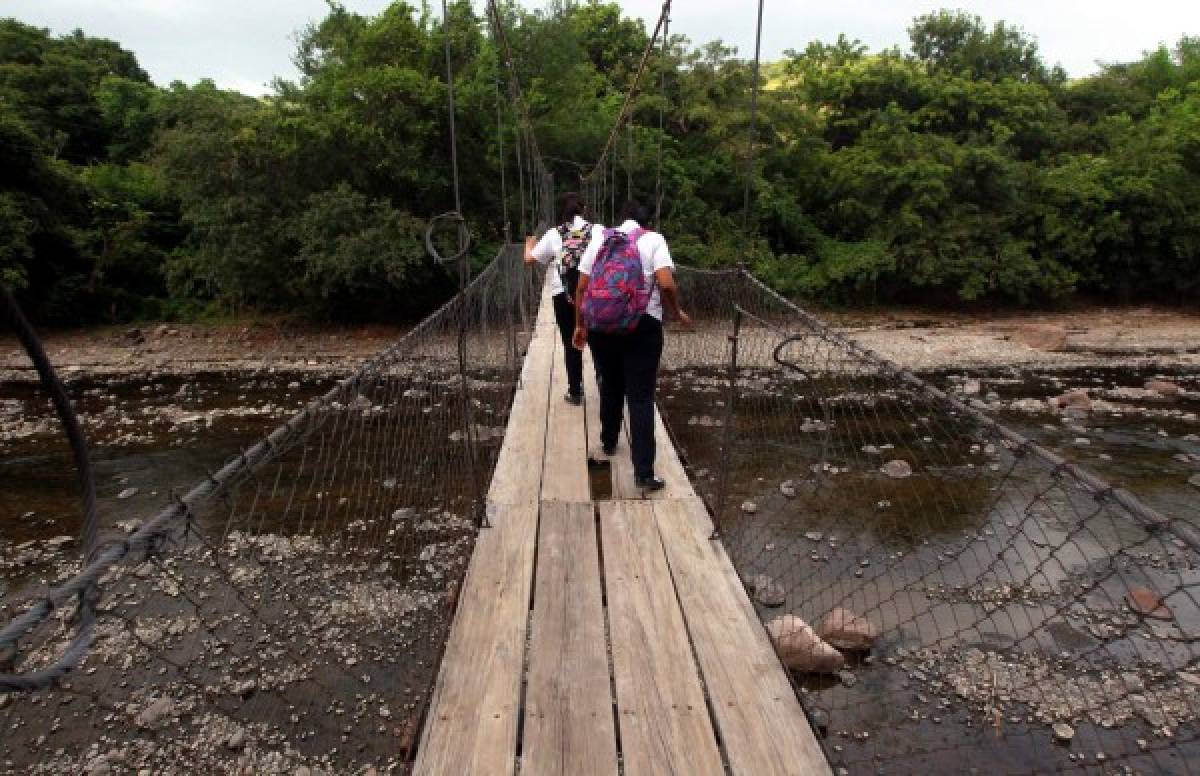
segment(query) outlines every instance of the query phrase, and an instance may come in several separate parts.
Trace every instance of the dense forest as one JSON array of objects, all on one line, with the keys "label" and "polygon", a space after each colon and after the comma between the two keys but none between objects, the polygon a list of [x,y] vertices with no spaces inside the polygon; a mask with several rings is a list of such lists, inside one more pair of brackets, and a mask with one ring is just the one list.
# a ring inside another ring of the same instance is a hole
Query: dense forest
[{"label": "dense forest", "polygon": [[[1031,37],[1009,25],[947,10],[913,20],[909,47],[873,52],[849,37],[803,45],[766,69],[757,135],[752,240],[741,233],[742,175],[747,154],[752,67],[729,46],[672,37],[667,55],[656,57],[634,111],[633,148],[617,161],[621,196],[628,165],[637,195],[654,189],[654,162],[662,139],[665,200],[662,223],[679,261],[707,266],[745,260],[785,293],[825,303],[1050,304],[1081,295],[1118,301],[1200,301],[1200,38],[1189,38],[1075,81],[1048,64]],[[301,32],[294,60],[302,76],[295,82],[277,81],[270,97],[252,98],[207,83],[156,85],[121,45],[78,32],[60,38],[12,19],[0,21],[0,276],[43,323],[68,324],[267,312],[326,318],[413,319],[446,295],[454,282],[425,256],[421,237],[426,219],[452,205],[442,21],[424,9],[399,1],[375,18],[356,15],[331,2],[328,16]],[[593,162],[607,136],[649,36],[644,24],[623,16],[619,4],[562,0],[536,13],[508,3],[503,10],[537,136],[560,189],[577,186],[579,165]],[[455,1],[450,14],[464,203],[482,263],[502,238],[499,169],[515,175],[513,102],[497,85],[504,82],[488,26],[466,0]]]}]

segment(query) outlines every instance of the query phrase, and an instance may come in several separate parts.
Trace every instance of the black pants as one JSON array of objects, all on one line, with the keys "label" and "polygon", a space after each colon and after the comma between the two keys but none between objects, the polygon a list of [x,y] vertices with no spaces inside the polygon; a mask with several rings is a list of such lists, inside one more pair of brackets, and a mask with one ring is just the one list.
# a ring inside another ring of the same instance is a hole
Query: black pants
[{"label": "black pants", "polygon": [[599,379],[600,401],[601,443],[607,447],[615,446],[619,436],[624,404],[628,403],[630,443],[635,476],[645,479],[654,476],[655,449],[654,428],[654,400],[657,375],[664,344],[662,323],[650,315],[643,315],[636,329],[630,334],[612,334],[590,331],[588,337]]},{"label": "black pants", "polygon": [[564,347],[564,358],[568,381],[568,388],[570,395],[579,396],[583,395],[582,380],[583,369],[582,364],[582,352],[574,347],[571,342],[575,326],[575,308],[568,299],[566,293],[555,294],[552,299],[556,321],[559,327]]}]

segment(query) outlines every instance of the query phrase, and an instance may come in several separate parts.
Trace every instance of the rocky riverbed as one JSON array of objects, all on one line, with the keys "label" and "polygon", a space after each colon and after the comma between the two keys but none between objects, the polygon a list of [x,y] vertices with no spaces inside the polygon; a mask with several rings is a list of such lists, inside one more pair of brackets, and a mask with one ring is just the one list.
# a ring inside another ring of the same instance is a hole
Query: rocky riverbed
[{"label": "rocky riverbed", "polygon": [[[1037,490],[1039,472],[1012,469],[1012,451],[999,440],[976,438],[953,419],[908,401],[894,385],[868,384],[852,369],[836,380],[814,373],[824,404],[790,396],[795,378],[768,373],[769,350],[745,372],[734,424],[753,439],[733,466],[726,496],[740,516],[726,527],[729,550],[756,593],[764,622],[788,612],[816,624],[840,606],[862,615],[877,635],[869,650],[848,652],[836,675],[796,675],[837,766],[864,772],[952,772],[996,766],[1003,772],[1079,766],[1173,773],[1193,750],[1198,707],[1190,639],[1200,632],[1200,613],[1188,602],[1200,565],[1188,548],[1107,514],[1089,518],[1077,493]],[[107,579],[95,648],[76,677],[27,703],[0,699],[3,770],[110,773],[169,772],[181,763],[219,774],[400,771],[417,724],[412,718],[436,666],[438,644],[475,530],[462,497],[409,486],[430,481],[415,452],[405,476],[361,475],[366,457],[340,451],[339,479],[307,481],[304,506],[258,484],[208,518],[208,544],[184,541]],[[1153,311],[1092,312],[1037,318],[904,315],[834,317],[843,331],[1038,441],[1088,465],[1169,516],[1195,517],[1200,467],[1200,325],[1194,317]],[[310,401],[399,334],[395,329],[287,332],[268,326],[162,326],[47,336],[91,441],[107,535],[120,536]],[[74,474],[54,418],[14,342],[0,340],[0,588],[8,608],[79,568]],[[461,472],[468,441],[494,452],[504,427],[503,386],[483,380],[472,388],[482,400],[469,438],[448,418],[447,384],[405,385],[335,410],[372,450],[389,433],[402,450],[449,450],[436,464]],[[712,500],[719,487],[719,448],[726,421],[727,380],[719,368],[665,373],[660,399],[699,490]],[[1165,597],[1171,620],[1137,617],[1125,595],[1133,581]],[[277,509],[284,515],[325,515],[322,532],[289,536],[284,519],[251,520]],[[68,610],[40,638],[46,660],[72,630]],[[668,332],[680,342],[708,337],[724,349],[724,331]],[[339,449],[315,438],[308,466]],[[343,513],[361,498],[373,514]],[[383,645],[407,644],[401,663]]]}]

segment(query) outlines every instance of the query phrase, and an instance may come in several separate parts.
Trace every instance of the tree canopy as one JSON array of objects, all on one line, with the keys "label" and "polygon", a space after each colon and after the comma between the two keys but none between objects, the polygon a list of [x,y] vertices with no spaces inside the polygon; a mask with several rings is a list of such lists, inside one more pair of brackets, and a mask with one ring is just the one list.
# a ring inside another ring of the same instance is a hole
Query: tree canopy
[{"label": "tree canopy", "polygon": [[[908,47],[873,52],[853,38],[803,44],[766,68],[754,149],[752,234],[741,231],[742,181],[748,158],[751,66],[729,46],[674,36],[654,62],[634,105],[631,154],[623,137],[617,161],[618,194],[652,198],[660,142],[665,196],[662,225],[680,261],[707,266],[746,260],[786,293],[833,303],[1047,304],[1079,294],[1112,299],[1193,303],[1200,298],[1200,38],[1181,36],[1178,43],[1074,81],[1046,62],[1035,41],[1018,28],[953,10],[915,18]],[[81,323],[258,310],[337,318],[414,319],[449,293],[454,281],[425,257],[421,237],[427,218],[452,206],[443,40],[449,34],[454,65],[464,206],[483,262],[504,234],[498,172],[515,176],[513,107],[488,26],[467,0],[454,0],[445,24],[422,6],[399,1],[370,18],[331,2],[327,16],[300,33],[294,58],[301,76],[260,99],[218,89],[213,83],[154,85],[129,50],[81,32],[59,37],[11,19],[0,20],[0,274],[43,322]],[[507,2],[502,9],[534,128],[560,190],[578,187],[580,167],[594,161],[614,121],[650,33],[615,3],[557,0],[538,12]]]}]

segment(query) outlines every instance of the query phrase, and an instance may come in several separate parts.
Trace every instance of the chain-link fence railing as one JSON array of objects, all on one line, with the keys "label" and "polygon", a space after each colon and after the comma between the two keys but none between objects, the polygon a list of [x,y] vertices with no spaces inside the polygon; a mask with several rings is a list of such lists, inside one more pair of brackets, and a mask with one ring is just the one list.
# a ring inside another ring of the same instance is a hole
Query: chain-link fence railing
[{"label": "chain-link fence railing", "polygon": [[[508,246],[467,288],[405,336],[156,516],[122,522],[123,531],[104,538],[88,563],[68,563],[6,595],[0,615],[16,623],[0,648],[0,680],[9,692],[0,695],[0,770],[30,772],[280,773],[385,771],[402,767],[415,743],[455,607],[456,595],[484,514],[482,506],[540,295],[539,275],[523,266],[520,246]],[[80,600],[93,601],[96,621],[79,623]]]},{"label": "chain-link fence railing", "polygon": [[1147,773],[1187,773],[1200,769],[1200,575],[1195,510],[1189,515],[1159,515],[1131,496],[991,420],[969,396],[947,394],[853,343],[745,273],[680,270],[681,293],[698,326],[669,336],[659,402],[696,485],[715,513],[720,533],[822,737],[834,767],[862,773],[1025,773],[1081,768]]}]

